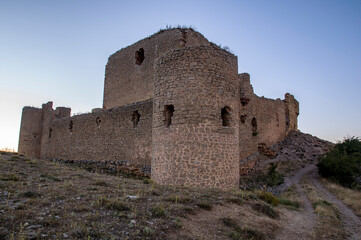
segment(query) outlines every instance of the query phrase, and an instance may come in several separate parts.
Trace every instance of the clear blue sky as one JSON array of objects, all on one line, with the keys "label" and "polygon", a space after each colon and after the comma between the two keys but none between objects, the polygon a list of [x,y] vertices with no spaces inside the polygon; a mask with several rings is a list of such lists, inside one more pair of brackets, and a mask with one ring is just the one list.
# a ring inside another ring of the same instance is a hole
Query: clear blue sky
[{"label": "clear blue sky", "polygon": [[274,98],[283,98],[285,92],[293,93],[300,103],[299,129],[303,131],[331,141],[341,140],[347,136],[361,136],[361,1],[324,0],[296,1],[259,1],[255,0],[243,1],[197,1],[193,0],[175,1],[49,1],[32,1],[0,0],[0,149],[6,147],[17,148],[22,106],[27,105],[40,107],[42,103],[52,100],[55,106],[67,106],[72,108],[72,113],[85,112],[102,105],[104,74],[107,58],[116,51],[156,32],[168,24],[174,26],[181,25],[192,26],[212,42],[229,47],[239,60],[239,72],[249,72],[256,95]]}]

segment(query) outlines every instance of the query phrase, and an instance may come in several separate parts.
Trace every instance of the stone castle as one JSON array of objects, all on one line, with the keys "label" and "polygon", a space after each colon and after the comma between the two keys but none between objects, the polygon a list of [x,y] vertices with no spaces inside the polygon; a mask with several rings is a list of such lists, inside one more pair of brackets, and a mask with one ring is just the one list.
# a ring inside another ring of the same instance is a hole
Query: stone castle
[{"label": "stone castle", "polygon": [[191,29],[176,28],[161,31],[132,45],[118,51],[109,57],[105,72],[103,109],[93,109],[91,113],[70,116],[71,109],[63,107],[52,108],[52,102],[43,104],[42,108],[23,107],[19,143],[19,153],[32,157],[47,159],[110,161],[118,161],[127,165],[151,170],[151,179],[160,184],[190,185],[200,187],[232,188],[239,186],[240,160],[258,151],[259,146],[269,146],[283,140],[291,130],[297,130],[298,103],[292,95],[286,94],[284,100],[274,100],[256,96],[250,83],[250,76],[246,73],[238,74],[238,66],[237,57],[231,53],[210,42],[201,34]]}]

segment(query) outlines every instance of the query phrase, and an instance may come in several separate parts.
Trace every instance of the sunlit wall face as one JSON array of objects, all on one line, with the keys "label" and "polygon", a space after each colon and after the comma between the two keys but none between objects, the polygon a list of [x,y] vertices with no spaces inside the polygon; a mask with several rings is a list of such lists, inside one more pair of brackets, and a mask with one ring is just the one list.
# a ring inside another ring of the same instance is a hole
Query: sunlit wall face
[{"label": "sunlit wall face", "polygon": [[207,38],[216,44],[229,47],[234,54],[238,56],[239,72],[249,72],[256,95],[274,98],[283,98],[285,92],[293,93],[300,103],[299,130],[333,141],[340,140],[347,136],[361,136],[361,111],[359,111],[361,100],[361,43],[361,1],[194,1],[188,0],[180,2],[160,1],[89,1],[85,4],[80,1],[0,1],[0,148],[8,147],[16,149],[19,134],[21,111],[24,104],[40,107],[42,103],[52,100],[55,106],[71,107],[73,113],[89,111],[93,108],[102,107],[102,102],[105,65],[109,56],[116,51],[156,32],[167,25],[178,25],[193,26]]}]

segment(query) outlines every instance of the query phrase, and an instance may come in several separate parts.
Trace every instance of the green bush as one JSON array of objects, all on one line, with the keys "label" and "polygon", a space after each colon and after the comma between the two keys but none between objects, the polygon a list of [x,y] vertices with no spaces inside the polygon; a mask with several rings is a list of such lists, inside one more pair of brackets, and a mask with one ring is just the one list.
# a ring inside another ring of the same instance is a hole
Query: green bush
[{"label": "green bush", "polygon": [[317,165],[319,174],[323,177],[327,178],[347,187],[353,187],[357,185],[356,179],[361,175],[361,142],[359,138],[352,137],[344,140],[344,141],[337,144],[335,146],[331,151],[320,157],[319,162]]}]

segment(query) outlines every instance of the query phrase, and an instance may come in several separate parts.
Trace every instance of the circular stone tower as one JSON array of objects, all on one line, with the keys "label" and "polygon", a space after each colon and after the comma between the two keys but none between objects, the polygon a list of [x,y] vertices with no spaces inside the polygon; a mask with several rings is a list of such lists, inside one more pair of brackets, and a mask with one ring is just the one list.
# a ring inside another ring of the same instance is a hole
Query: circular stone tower
[{"label": "circular stone tower", "polygon": [[214,45],[208,46],[203,46],[187,47],[168,52],[158,59],[155,65],[155,75],[153,109],[153,118],[152,141],[153,148],[152,159],[152,177],[158,184],[170,184],[227,189],[239,186],[239,114],[240,94],[239,89],[240,85],[237,74],[237,57]]}]

